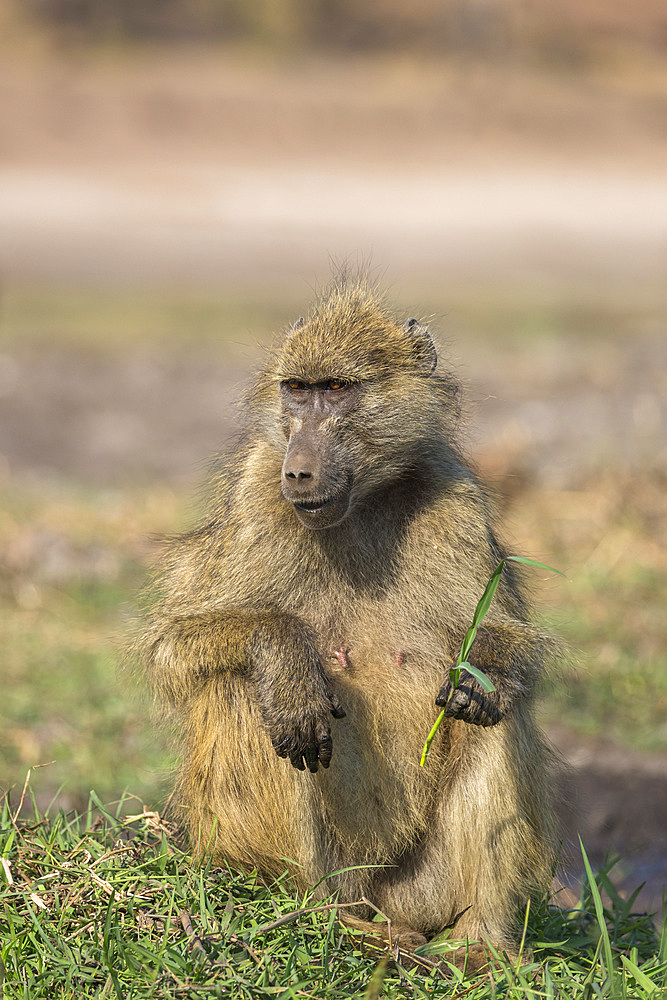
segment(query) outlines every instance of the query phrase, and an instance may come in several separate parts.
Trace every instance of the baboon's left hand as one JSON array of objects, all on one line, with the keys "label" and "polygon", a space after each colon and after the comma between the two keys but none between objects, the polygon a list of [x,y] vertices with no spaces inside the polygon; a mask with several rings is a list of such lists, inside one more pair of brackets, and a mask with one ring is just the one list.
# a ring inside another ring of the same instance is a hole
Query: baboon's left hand
[{"label": "baboon's left hand", "polygon": [[504,716],[505,712],[500,706],[498,692],[487,693],[470,673],[464,669],[461,673],[458,686],[452,691],[452,686],[448,676],[436,699],[436,705],[444,709],[445,716],[483,727],[488,727],[497,724]]}]

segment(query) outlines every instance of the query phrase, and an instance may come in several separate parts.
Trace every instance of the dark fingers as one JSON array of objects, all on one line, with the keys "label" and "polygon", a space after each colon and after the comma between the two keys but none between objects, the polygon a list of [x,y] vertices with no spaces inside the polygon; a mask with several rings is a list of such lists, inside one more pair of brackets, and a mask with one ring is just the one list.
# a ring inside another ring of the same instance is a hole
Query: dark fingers
[{"label": "dark fingers", "polygon": [[301,771],[305,770],[305,765],[303,759],[303,751],[299,749],[295,749],[290,754],[290,760],[293,766],[297,769]]},{"label": "dark fingers", "polygon": [[346,713],[337,697],[333,692],[329,692],[328,696],[330,704],[330,710],[334,718],[342,718],[346,716]]},{"label": "dark fingers", "polygon": [[328,731],[320,737],[319,744],[319,758],[320,762],[324,768],[328,768],[331,761],[333,749],[333,742],[331,733]]}]

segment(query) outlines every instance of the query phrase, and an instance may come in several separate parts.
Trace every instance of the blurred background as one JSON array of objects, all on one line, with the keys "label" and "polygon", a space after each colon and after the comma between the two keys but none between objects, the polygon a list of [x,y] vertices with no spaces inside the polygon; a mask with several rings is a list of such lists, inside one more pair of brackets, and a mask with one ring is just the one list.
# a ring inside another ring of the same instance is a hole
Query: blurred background
[{"label": "blurred background", "polygon": [[667,875],[667,497],[667,7],[658,0],[413,0],[162,0],[4,0],[0,13],[0,598],[1,675],[0,785],[18,798],[29,767],[37,800],[77,807],[93,788],[107,801],[127,790],[154,806],[168,795],[171,760],[139,691],[117,673],[118,652],[159,533],[180,530],[195,520],[194,490],[233,427],[235,396],[272,333],[303,312],[330,274],[333,260],[369,263],[400,313],[426,318],[468,391],[466,450],[498,491],[510,547],[565,570],[568,580],[535,578],[541,619],[571,643],[575,660],[544,693],[542,720],[572,770],[564,779],[564,822],[569,840],[580,830],[595,861],[620,850],[620,883],[647,881],[644,903],[657,906]]}]

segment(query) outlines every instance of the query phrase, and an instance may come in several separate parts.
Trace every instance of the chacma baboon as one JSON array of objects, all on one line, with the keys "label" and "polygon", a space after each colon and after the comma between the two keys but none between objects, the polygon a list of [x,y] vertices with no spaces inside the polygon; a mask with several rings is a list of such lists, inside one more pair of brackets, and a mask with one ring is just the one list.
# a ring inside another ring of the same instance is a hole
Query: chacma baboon
[{"label": "chacma baboon", "polygon": [[[495,682],[496,692],[486,695],[469,673],[449,702],[448,673],[487,581],[502,556],[485,492],[457,450],[458,385],[452,375],[439,369],[434,342],[421,322],[395,322],[371,283],[342,278],[286,334],[247,394],[244,441],[213,479],[208,519],[200,528],[169,543],[160,569],[162,589],[140,640],[153,688],[180,723],[181,764],[178,791],[194,847],[271,877],[290,867],[298,884],[311,885],[335,870],[355,868],[324,883],[349,901],[365,896],[397,925],[429,936],[455,922],[453,936],[513,949],[517,911],[533,890],[548,884],[551,868],[551,757],[533,719],[532,693],[551,643],[530,624],[518,572],[509,566],[469,658]],[[421,749],[441,704],[447,712],[425,767],[420,767]]]}]

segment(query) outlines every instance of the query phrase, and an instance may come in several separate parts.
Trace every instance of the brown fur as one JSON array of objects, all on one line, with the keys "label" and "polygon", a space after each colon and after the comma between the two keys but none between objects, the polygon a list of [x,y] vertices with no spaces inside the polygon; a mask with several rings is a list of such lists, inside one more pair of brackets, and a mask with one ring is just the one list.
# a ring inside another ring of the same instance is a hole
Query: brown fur
[{"label": "brown fur", "polygon": [[[532,692],[550,644],[529,622],[518,573],[509,567],[470,658],[494,679],[499,692],[485,701],[475,682],[441,727],[425,767],[419,767],[421,748],[438,711],[434,703],[489,577],[503,554],[495,535],[487,494],[456,451],[457,386],[450,374],[435,369],[435,349],[423,326],[397,323],[365,281],[338,280],[305,320],[288,332],[246,399],[248,436],[213,482],[211,509],[203,527],[170,543],[161,570],[161,593],[140,642],[153,689],[179,722],[182,759],[178,790],[194,848],[273,877],[289,866],[298,884],[305,887],[340,868],[369,865],[325,881],[326,892],[339,887],[341,901],[367,897],[394,922],[430,936],[462,913],[452,934],[511,949],[516,940],[516,914],[531,892],[548,884],[551,866],[551,757],[533,719]],[[344,446],[353,470],[349,512],[341,522],[318,532],[303,525],[281,492],[281,471],[293,423],[281,402],[281,382],[292,377],[316,383],[334,376],[355,383],[355,408],[326,424],[334,447]],[[329,768],[299,771],[273,749],[295,731],[303,743],[324,738],[330,725],[334,755]],[[330,718],[339,699],[346,718]]]}]

